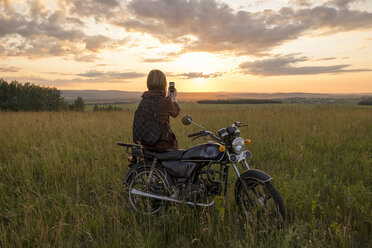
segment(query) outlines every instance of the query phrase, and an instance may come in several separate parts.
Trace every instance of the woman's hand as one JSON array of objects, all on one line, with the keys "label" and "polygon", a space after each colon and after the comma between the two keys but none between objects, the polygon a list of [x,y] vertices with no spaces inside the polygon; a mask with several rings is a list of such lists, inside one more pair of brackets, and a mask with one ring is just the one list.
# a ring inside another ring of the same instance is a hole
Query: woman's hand
[{"label": "woman's hand", "polygon": [[173,92],[171,92],[168,88],[168,97],[170,97],[173,102],[174,102],[178,101],[176,100],[177,96],[177,91],[175,88]]}]

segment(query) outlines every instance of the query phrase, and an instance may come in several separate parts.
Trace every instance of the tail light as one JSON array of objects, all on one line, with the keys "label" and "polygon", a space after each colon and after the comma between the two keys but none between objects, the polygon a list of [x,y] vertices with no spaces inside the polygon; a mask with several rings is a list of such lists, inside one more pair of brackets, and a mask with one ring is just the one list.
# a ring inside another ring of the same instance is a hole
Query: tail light
[{"label": "tail light", "polygon": [[127,154],[127,161],[130,162],[132,161],[133,156],[129,154]]}]

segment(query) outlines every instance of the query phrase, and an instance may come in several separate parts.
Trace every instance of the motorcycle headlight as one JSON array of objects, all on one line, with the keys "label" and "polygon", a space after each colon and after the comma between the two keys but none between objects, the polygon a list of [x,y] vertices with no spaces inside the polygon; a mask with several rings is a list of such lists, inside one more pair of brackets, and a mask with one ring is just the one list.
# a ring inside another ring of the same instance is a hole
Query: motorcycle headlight
[{"label": "motorcycle headlight", "polygon": [[243,138],[239,137],[238,137],[234,139],[232,143],[232,147],[234,151],[238,154],[241,154],[244,150],[245,146],[245,142]]}]

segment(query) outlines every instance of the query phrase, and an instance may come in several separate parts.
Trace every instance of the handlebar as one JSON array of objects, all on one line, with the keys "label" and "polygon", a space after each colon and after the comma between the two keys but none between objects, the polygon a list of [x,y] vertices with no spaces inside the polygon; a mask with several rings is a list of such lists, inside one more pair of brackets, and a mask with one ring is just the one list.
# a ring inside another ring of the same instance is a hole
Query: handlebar
[{"label": "handlebar", "polygon": [[188,134],[188,136],[189,138],[201,135],[203,135],[205,131],[202,130],[202,131],[197,132],[192,134]]},{"label": "handlebar", "polygon": [[220,143],[222,143],[224,142],[213,133],[213,132],[205,130],[201,130],[201,131],[191,134],[188,135],[189,138],[194,137],[196,137],[192,140],[205,136],[209,136],[216,141]]},{"label": "handlebar", "polygon": [[121,142],[119,142],[115,143],[120,146],[133,147],[140,147],[140,145],[136,144],[125,143]]},{"label": "handlebar", "polygon": [[[183,123],[188,126],[191,122],[192,123],[202,128],[202,130],[198,132],[186,135],[190,138],[194,137],[193,138],[192,140],[205,136],[209,136],[214,140],[222,144],[224,144],[224,143],[223,139],[222,139],[217,136],[212,132],[207,130],[205,130],[205,128],[194,122],[192,122],[191,116],[187,115],[185,115],[183,119]],[[245,127],[249,125],[245,124],[244,124],[239,121],[235,121],[232,125],[231,127],[237,127],[235,128],[241,127]],[[185,118],[185,122],[184,120]]]},{"label": "handlebar", "polygon": [[238,121],[237,121],[233,123],[233,126],[240,127],[246,127],[249,125],[245,124],[244,124]]}]

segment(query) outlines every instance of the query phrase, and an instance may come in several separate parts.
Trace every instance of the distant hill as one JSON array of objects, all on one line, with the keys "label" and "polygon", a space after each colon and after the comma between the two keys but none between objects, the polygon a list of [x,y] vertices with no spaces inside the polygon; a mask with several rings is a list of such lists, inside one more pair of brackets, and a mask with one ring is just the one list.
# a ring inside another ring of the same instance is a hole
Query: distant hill
[{"label": "distant hill", "polygon": [[68,102],[72,101],[78,97],[80,97],[79,96],[83,98],[85,102],[96,102],[98,103],[103,102],[101,103],[108,102],[135,102],[139,100],[142,94],[142,92],[134,92],[114,90],[61,90],[63,98],[64,97]]},{"label": "distant hill", "polygon": [[[364,98],[371,97],[372,93],[350,94],[333,94],[311,93],[294,92],[292,93],[249,93],[227,92],[178,92],[178,101],[189,101],[210,100],[255,99],[311,99],[335,98],[339,99],[343,98],[347,99],[354,98]],[[86,103],[102,103],[125,102],[138,102],[143,92],[137,92],[113,90],[61,90],[63,96],[67,101],[71,102],[79,96],[83,98]]]},{"label": "distant hill", "polygon": [[277,104],[282,103],[281,101],[268,99],[239,99],[233,100],[229,99],[231,100],[201,100],[196,102],[199,104]]}]

